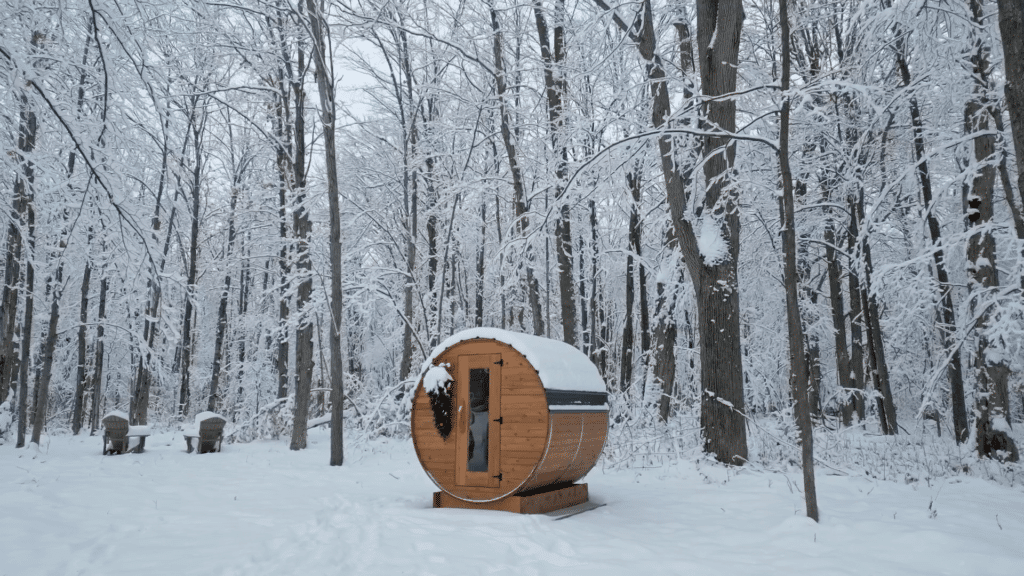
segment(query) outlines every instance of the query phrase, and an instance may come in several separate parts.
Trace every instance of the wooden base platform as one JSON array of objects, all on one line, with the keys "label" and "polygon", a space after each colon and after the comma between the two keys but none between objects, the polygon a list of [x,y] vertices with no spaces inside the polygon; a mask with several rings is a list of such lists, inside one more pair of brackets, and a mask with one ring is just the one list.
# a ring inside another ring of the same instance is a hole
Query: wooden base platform
[{"label": "wooden base platform", "polygon": [[532,491],[506,497],[496,501],[483,503],[469,502],[456,498],[444,492],[434,492],[433,497],[433,508],[454,508],[505,511],[524,514],[540,514],[588,502],[588,491],[587,484],[559,484],[538,489]]}]

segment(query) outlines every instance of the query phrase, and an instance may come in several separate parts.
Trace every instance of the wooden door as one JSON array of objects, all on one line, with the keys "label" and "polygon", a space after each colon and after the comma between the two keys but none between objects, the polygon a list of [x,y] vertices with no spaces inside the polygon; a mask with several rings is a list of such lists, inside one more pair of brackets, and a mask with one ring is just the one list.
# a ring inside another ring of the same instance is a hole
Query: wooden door
[{"label": "wooden door", "polygon": [[500,467],[500,426],[502,421],[500,408],[501,370],[503,363],[500,354],[476,354],[458,356],[457,396],[455,410],[457,417],[456,440],[456,484],[462,486],[499,487],[501,478]]}]

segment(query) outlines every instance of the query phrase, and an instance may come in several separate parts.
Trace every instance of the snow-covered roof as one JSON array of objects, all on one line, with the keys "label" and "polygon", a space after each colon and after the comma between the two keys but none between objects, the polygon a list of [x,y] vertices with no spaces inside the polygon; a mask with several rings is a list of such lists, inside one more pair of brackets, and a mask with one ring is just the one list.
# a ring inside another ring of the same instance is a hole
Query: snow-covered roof
[{"label": "snow-covered roof", "polygon": [[104,415],[103,419],[104,419],[110,416],[113,416],[128,420],[129,418],[128,414],[123,411],[117,410],[113,410]]},{"label": "snow-covered roof", "polygon": [[581,392],[607,392],[605,383],[596,367],[585,354],[569,344],[546,338],[508,331],[496,328],[485,327],[467,329],[451,336],[439,344],[431,353],[421,368],[420,379],[434,366],[434,361],[447,349],[461,342],[474,339],[490,339],[507,344],[522,354],[538,372],[539,378],[545,389]]}]

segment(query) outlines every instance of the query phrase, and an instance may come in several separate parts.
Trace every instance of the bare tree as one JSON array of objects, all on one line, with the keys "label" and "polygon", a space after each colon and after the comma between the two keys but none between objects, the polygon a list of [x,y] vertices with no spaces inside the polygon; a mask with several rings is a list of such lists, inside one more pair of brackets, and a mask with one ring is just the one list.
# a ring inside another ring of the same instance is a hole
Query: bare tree
[{"label": "bare tree", "polygon": [[779,148],[778,153],[783,191],[781,205],[783,227],[784,273],[790,365],[790,381],[795,403],[795,416],[800,435],[806,515],[818,522],[818,509],[814,474],[813,435],[811,416],[811,399],[809,387],[809,371],[804,349],[804,333],[800,313],[798,286],[797,253],[794,188],[789,159],[789,140],[791,105],[790,94],[790,27],[787,0],[779,0],[779,16],[781,27],[781,86],[783,97],[780,118]]}]

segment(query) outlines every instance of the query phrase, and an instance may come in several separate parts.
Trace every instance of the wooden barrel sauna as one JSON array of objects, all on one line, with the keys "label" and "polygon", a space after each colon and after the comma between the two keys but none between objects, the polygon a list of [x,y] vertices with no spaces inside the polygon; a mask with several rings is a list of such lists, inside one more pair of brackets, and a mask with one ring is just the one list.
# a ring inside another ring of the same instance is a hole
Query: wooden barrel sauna
[{"label": "wooden barrel sauna", "polygon": [[[493,503],[513,496],[543,492],[546,487],[566,487],[585,476],[597,462],[605,441],[608,424],[608,402],[605,382],[587,356],[570,345],[549,339],[490,328],[473,328],[454,335],[439,345],[424,364],[414,396],[412,412],[412,435],[416,453],[426,473],[441,491],[435,495],[435,507],[444,493],[464,503]],[[586,501],[586,485],[576,499]]]}]

